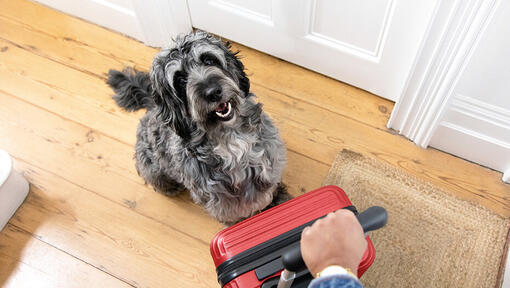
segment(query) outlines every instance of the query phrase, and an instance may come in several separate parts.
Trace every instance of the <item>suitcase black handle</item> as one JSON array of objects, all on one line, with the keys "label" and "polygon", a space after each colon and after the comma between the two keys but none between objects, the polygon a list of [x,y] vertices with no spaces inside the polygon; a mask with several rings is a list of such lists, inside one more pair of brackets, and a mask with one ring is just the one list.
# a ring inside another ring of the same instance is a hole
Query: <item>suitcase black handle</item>
[{"label": "suitcase black handle", "polygon": [[[387,211],[382,207],[377,206],[373,206],[356,216],[361,225],[365,233],[371,231],[381,228],[386,225],[388,218]],[[301,254],[300,244],[298,243],[292,247],[282,255],[282,259],[283,267],[289,271],[296,272],[303,271],[306,267]]]}]

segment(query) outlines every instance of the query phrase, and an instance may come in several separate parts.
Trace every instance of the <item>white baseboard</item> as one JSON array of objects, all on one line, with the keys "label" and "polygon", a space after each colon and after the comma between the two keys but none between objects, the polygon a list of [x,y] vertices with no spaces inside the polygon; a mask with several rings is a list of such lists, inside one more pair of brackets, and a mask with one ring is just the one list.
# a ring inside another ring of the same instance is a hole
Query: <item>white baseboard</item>
[{"label": "white baseboard", "polygon": [[456,155],[474,162],[502,172],[510,171],[510,111],[463,95],[456,94],[453,99],[449,108],[445,113],[441,123],[438,126],[429,144],[431,146]]},{"label": "white baseboard", "polygon": [[83,19],[132,37],[141,41],[145,41],[142,31],[138,22],[137,17],[132,5],[119,5],[124,2],[117,1],[97,0],[34,0],[40,3],[63,12]]},{"label": "white baseboard", "polygon": [[453,123],[447,122],[441,122],[430,142],[430,146],[434,147],[440,150],[448,152],[482,165],[500,171],[505,171],[510,170],[510,143],[489,136],[482,132],[474,131]]},{"label": "white baseboard", "polygon": [[510,143],[510,111],[501,107],[495,106],[485,102],[457,93],[454,97],[448,110],[443,117],[443,121],[456,124],[463,127],[469,127],[469,129],[485,135],[489,137],[505,143]]}]

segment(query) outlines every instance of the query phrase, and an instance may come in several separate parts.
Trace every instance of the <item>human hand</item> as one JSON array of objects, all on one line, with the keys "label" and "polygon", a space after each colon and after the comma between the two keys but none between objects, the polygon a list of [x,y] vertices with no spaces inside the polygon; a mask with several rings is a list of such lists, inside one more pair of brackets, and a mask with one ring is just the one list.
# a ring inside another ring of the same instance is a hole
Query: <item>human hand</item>
[{"label": "human hand", "polygon": [[367,243],[362,228],[355,215],[349,210],[342,209],[335,212],[330,213],[324,218],[318,220],[311,226],[305,228],[302,233],[301,244],[301,251],[303,259],[311,274],[315,276],[319,272],[331,265],[337,265],[350,269],[353,273],[357,275],[357,270],[362,257],[367,247]]}]

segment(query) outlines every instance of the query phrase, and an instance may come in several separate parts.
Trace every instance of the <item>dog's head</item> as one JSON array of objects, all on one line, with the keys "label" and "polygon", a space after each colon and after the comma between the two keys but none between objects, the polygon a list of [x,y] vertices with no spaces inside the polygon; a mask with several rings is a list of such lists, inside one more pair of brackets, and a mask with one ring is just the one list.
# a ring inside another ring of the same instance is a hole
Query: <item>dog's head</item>
[{"label": "dog's head", "polygon": [[236,54],[229,49],[230,45],[205,32],[197,32],[176,38],[173,48],[164,49],[155,57],[150,74],[153,85],[153,95],[160,117],[171,126],[182,139],[189,139],[195,131],[206,131],[212,127],[220,125],[232,125],[238,117],[240,105],[249,94],[250,83],[244,71],[244,67]]}]

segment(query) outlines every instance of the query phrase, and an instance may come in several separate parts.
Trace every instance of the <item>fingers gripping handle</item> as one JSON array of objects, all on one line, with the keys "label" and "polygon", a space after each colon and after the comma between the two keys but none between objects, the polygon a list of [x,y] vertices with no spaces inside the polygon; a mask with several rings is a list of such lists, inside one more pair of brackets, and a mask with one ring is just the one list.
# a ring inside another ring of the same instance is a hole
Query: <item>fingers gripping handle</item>
[{"label": "fingers gripping handle", "polygon": [[[365,233],[371,231],[381,228],[386,225],[388,219],[388,215],[386,210],[382,207],[377,206],[373,206],[358,215],[357,217]],[[282,256],[282,261],[284,268],[289,271],[298,272],[304,270],[306,267],[301,254],[300,244],[298,243],[293,246],[286,252]]]}]

